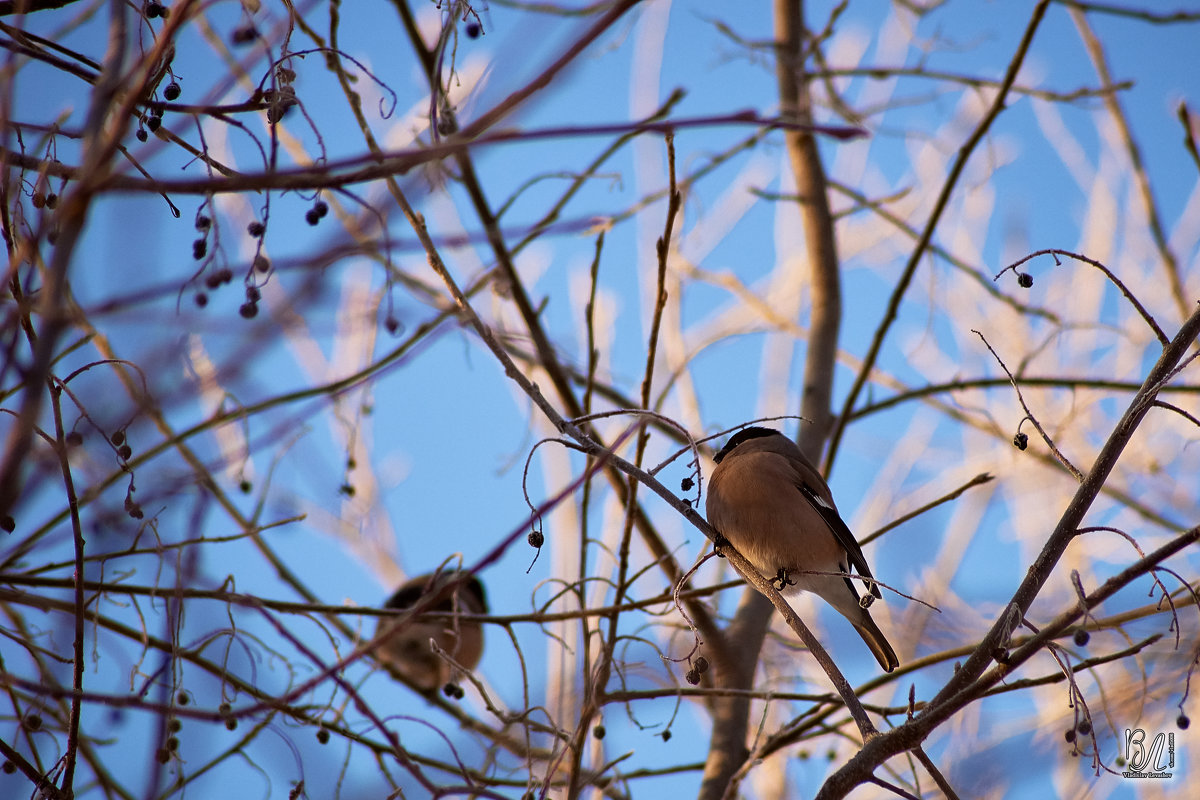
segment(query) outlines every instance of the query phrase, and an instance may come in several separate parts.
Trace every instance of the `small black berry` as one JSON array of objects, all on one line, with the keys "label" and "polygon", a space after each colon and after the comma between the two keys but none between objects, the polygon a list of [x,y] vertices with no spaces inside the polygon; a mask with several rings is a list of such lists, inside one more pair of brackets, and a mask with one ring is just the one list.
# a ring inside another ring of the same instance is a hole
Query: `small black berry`
[{"label": "small black berry", "polygon": [[167,724],[168,731],[173,734],[179,732],[182,727],[181,721],[177,718],[171,718]]},{"label": "small black berry", "polygon": [[131,457],[132,453],[131,447],[127,444],[126,444],[119,447],[117,452],[119,456],[122,460],[127,460]]},{"label": "small black berry", "polygon": [[270,271],[271,267],[271,262],[267,257],[260,255],[256,255],[254,261],[253,266],[258,272],[265,273]]},{"label": "small black berry", "polygon": [[1176,721],[1177,727],[1181,730],[1187,730],[1190,725],[1190,721],[1189,717],[1185,714],[1181,713],[1178,717]]},{"label": "small black berry", "polygon": [[147,2],[145,5],[145,15],[148,19],[152,19],[163,16],[165,10],[162,4],[157,2]]},{"label": "small black berry", "polygon": [[276,123],[285,117],[298,103],[293,92],[286,93],[280,92],[279,97],[270,101],[266,111],[267,120],[271,123]]},{"label": "small black berry", "polygon": [[693,488],[694,484],[693,478],[686,477],[681,480],[680,485],[681,491],[689,491]]},{"label": "small black berry", "polygon": [[46,201],[44,193],[40,191],[35,191],[31,197],[31,201],[34,208],[40,209],[44,207],[46,203]]},{"label": "small black berry", "polygon": [[319,743],[324,744],[328,742],[330,738],[330,732],[326,729],[322,728],[317,731],[316,737]]},{"label": "small black berry", "polygon": [[709,669],[710,664],[706,657],[701,655],[694,661],[694,666],[698,673],[703,674]]},{"label": "small black berry", "polygon": [[76,447],[82,444],[83,440],[82,434],[77,431],[72,431],[66,435],[65,440],[66,444],[70,447]]},{"label": "small black berry", "polygon": [[165,743],[166,749],[173,752],[178,750],[179,742],[178,737],[172,736],[168,737]]},{"label": "small black berry", "polygon": [[125,442],[125,435],[123,431],[118,430],[113,433],[110,437],[111,443],[115,446],[119,446]]},{"label": "small black berry", "polygon": [[[193,241],[192,250],[193,260],[203,260],[207,254],[207,242],[205,238],[200,238]],[[209,288],[216,288],[216,285],[210,285]]]},{"label": "small black berry", "polygon": [[40,716],[35,714],[31,714],[26,716],[23,722],[25,729],[29,731],[36,731],[40,729],[42,725],[42,720]]},{"label": "small black berry", "polygon": [[465,27],[465,31],[468,38],[474,39],[478,38],[481,33],[481,27],[477,22],[471,21]]},{"label": "small black berry", "polygon": [[527,541],[530,546],[536,548],[541,548],[544,543],[544,536],[542,532],[538,531],[531,531],[527,538]]},{"label": "small black berry", "polygon": [[16,770],[16,766],[12,761],[6,760],[0,768],[6,774],[13,774]]},{"label": "small black berry", "polygon": [[602,725],[596,725],[593,729],[593,737],[598,740],[602,740],[606,734],[606,728]]},{"label": "small black berry", "polygon": [[1090,721],[1086,719],[1082,719],[1075,728],[1080,735],[1088,736],[1092,731],[1092,725]]},{"label": "small black berry", "polygon": [[50,209],[54,209],[57,207],[58,199],[58,195],[52,192],[46,195],[45,202],[46,207]]},{"label": "small black berry", "polygon": [[257,238],[262,236],[265,232],[265,227],[261,221],[254,221],[247,225],[247,232],[252,236]]},{"label": "small black berry", "polygon": [[1073,639],[1076,646],[1083,647],[1087,645],[1090,639],[1090,634],[1084,628],[1080,628],[1075,631]]},{"label": "small black berry", "polygon": [[228,284],[232,282],[233,276],[232,270],[228,268],[223,268],[216,273],[217,279],[222,283]]},{"label": "small black berry", "polygon": [[150,132],[154,132],[158,130],[162,122],[162,116],[152,115],[146,119],[146,126]]},{"label": "small black berry", "polygon": [[194,297],[194,301],[198,308],[202,308],[206,307],[208,303],[208,297],[206,293],[201,291],[196,293]]},{"label": "small black berry", "polygon": [[232,717],[225,720],[225,726],[227,730],[232,731],[236,729],[238,725],[237,719]]},{"label": "small black berry", "polygon": [[321,219],[323,218],[328,214],[329,208],[327,203],[323,201],[318,201],[314,204],[313,209]]},{"label": "small black berry", "polygon": [[305,215],[306,222],[311,226],[315,226],[319,224],[321,218],[315,209],[309,209]]},{"label": "small black berry", "polygon": [[252,483],[248,480],[242,480],[239,484],[239,488],[243,493],[248,494],[252,491]]},{"label": "small black berry", "polygon": [[698,685],[700,682],[700,673],[694,667],[685,673],[685,678],[690,685]]},{"label": "small black berry", "polygon": [[160,748],[156,750],[155,757],[156,761],[161,764],[166,764],[170,759],[170,752],[164,748]]},{"label": "small black berry", "polygon": [[252,319],[258,314],[258,307],[256,303],[252,302],[245,302],[239,308],[239,314],[246,319]]},{"label": "small black berry", "polygon": [[11,533],[15,530],[16,525],[15,520],[11,515],[6,515],[2,518],[0,518],[0,529],[2,529],[6,532]]},{"label": "small black berry", "polygon": [[1017,280],[1019,286],[1023,288],[1028,288],[1032,287],[1034,281],[1032,275],[1025,273],[1018,273]]},{"label": "small black berry", "polygon": [[196,218],[194,225],[196,229],[200,231],[208,230],[211,227],[212,219],[205,215],[201,215]]},{"label": "small black berry", "polygon": [[164,89],[164,96],[167,101],[174,101],[181,95],[181,88],[178,83],[172,82]]},{"label": "small black berry", "polygon": [[401,327],[398,319],[390,315],[385,319],[385,327],[389,334],[395,335]]},{"label": "small black berry", "polygon": [[1023,432],[1019,432],[1013,437],[1012,444],[1018,449],[1024,451],[1028,445],[1028,436]]},{"label": "small black berry", "polygon": [[253,25],[247,25],[234,30],[231,37],[234,44],[246,44],[254,41],[257,35],[257,31]]},{"label": "small black berry", "polygon": [[148,139],[148,134],[144,128],[140,128],[134,133],[137,139],[142,142],[146,142]]},{"label": "small black berry", "polygon": [[1064,738],[1066,742],[1071,743],[1075,741],[1076,737],[1076,733],[1074,729],[1070,729],[1064,732]]},{"label": "small black berry", "polygon": [[176,703],[181,706],[187,706],[190,702],[190,698],[188,694],[183,691],[177,692]]},{"label": "small black berry", "polygon": [[256,286],[246,286],[245,295],[249,302],[257,302],[261,297],[261,292]]}]

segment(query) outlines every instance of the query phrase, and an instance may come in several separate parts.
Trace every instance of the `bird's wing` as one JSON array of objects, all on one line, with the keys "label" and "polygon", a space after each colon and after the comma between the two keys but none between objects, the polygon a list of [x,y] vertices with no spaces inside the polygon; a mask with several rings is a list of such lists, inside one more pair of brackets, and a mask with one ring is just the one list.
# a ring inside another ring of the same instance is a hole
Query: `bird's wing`
[{"label": "bird's wing", "polygon": [[[859,574],[867,578],[873,577],[857,539],[847,526],[830,500],[801,477],[794,483],[805,499],[820,515],[848,556],[850,563]],[[872,582],[868,584],[870,593],[876,597],[882,597],[879,587]]]}]

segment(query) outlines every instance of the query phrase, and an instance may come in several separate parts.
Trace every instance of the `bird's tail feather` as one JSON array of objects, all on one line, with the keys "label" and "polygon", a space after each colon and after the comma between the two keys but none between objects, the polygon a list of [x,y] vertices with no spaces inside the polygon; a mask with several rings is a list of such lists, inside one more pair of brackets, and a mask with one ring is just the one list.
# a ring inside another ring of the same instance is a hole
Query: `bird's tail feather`
[{"label": "bird's tail feather", "polygon": [[899,664],[898,657],[883,633],[870,617],[864,613],[861,621],[854,622],[854,627],[867,645],[885,672],[892,672]]}]

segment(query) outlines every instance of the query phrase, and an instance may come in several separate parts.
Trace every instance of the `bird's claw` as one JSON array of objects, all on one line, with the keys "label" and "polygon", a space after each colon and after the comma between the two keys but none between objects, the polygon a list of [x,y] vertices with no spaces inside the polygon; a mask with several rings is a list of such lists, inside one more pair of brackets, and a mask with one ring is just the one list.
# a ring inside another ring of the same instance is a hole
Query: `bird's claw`
[{"label": "bird's claw", "polygon": [[721,551],[726,548],[730,547],[730,541],[718,532],[717,537],[714,541],[714,552],[719,557],[724,558],[725,556]]},{"label": "bird's claw", "polygon": [[786,587],[795,585],[795,582],[789,578],[789,571],[785,568],[780,568],[776,576],[771,582],[776,591],[783,591]]}]

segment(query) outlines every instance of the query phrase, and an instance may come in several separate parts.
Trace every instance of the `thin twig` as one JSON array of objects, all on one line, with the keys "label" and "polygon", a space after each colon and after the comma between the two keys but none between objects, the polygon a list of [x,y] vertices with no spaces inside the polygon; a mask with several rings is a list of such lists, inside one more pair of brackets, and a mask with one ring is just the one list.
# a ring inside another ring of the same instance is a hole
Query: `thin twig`
[{"label": "thin twig", "polygon": [[948,493],[910,512],[899,517],[859,540],[859,545],[865,545],[878,538],[893,529],[943,504],[954,500],[972,488],[991,482],[995,477],[989,473],[981,473]]},{"label": "thin twig", "polygon": [[922,747],[915,747],[912,752],[917,759],[925,768],[933,778],[935,782],[949,800],[959,800],[959,796],[953,789],[945,777],[926,753]]},{"label": "thin twig", "polygon": [[981,332],[977,330],[971,330],[982,340],[998,363],[1009,377],[1010,382],[1017,394],[1020,403],[1026,415],[1053,453],[1058,461],[1069,471],[1076,480],[1082,483],[1084,479],[1083,473],[1075,467],[1057,447],[1049,435],[1045,431],[1036,417],[1029,408],[1011,372]]},{"label": "thin twig", "polygon": [[1186,148],[1199,172],[1200,170],[1200,148],[1198,150],[1192,115],[1185,101],[1180,101],[1177,111],[1177,113],[1184,130],[1184,143]]},{"label": "thin twig", "polygon": [[1136,297],[1118,277],[1101,262],[1083,255],[1060,249],[1044,249],[1029,254],[1006,267],[994,276],[995,281],[1006,272],[1010,270],[1017,272],[1017,267],[1038,256],[1049,254],[1055,257],[1056,264],[1058,261],[1057,256],[1062,255],[1085,263],[1101,271],[1121,292],[1151,329],[1161,345],[1165,346],[1169,343],[1169,339],[1154,318]]}]

